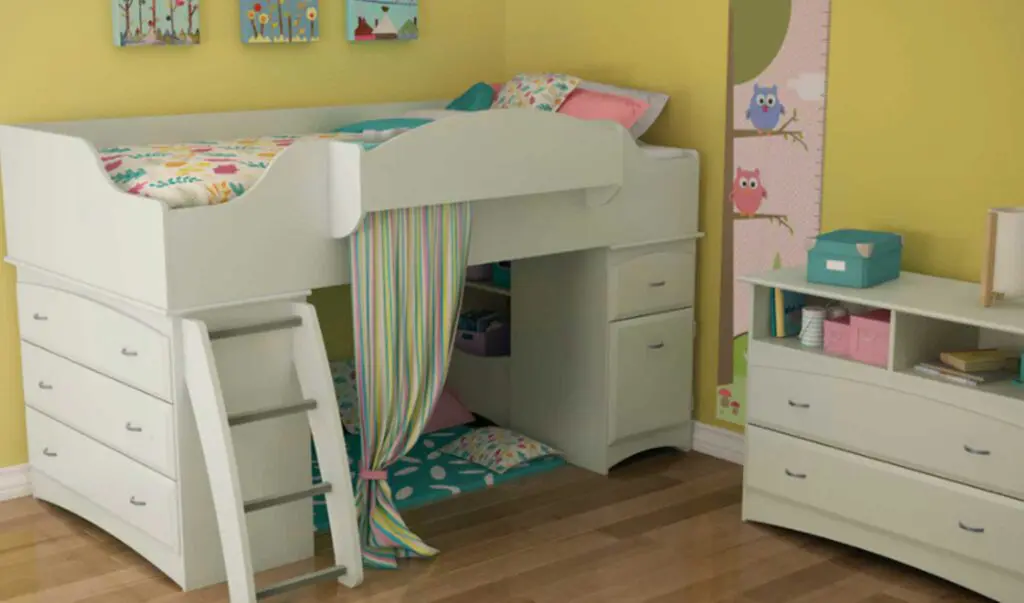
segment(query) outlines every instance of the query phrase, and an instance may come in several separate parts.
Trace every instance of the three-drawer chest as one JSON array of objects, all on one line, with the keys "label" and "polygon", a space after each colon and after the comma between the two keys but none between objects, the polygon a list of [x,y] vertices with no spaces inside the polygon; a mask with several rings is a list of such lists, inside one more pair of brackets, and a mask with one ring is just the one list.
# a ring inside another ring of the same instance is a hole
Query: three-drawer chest
[{"label": "three-drawer chest", "polygon": [[[68,510],[116,536],[187,591],[223,581],[226,577],[211,492],[182,371],[181,320],[51,276],[21,267],[16,287],[31,478],[34,496]],[[308,486],[311,478],[307,427],[301,415],[297,422],[278,421],[268,430],[258,425],[237,430],[236,445],[243,488],[249,498]],[[273,333],[221,350],[223,386],[233,409],[243,411],[299,395],[287,349],[277,353]],[[312,509],[307,500],[254,514],[249,518],[254,564],[260,569],[275,567],[312,556]],[[287,301],[207,311],[203,319],[223,324],[287,313]]]},{"label": "three-drawer chest", "polygon": [[[807,283],[803,268],[788,268],[741,279],[753,285],[753,308],[747,357],[748,398],[743,508],[744,520],[768,523],[826,537],[920,568],[1001,602],[1024,602],[1024,468],[1024,387],[1007,378],[968,386],[919,371],[919,363],[938,362],[941,352],[990,347],[1024,350],[1024,308],[983,308],[978,285],[906,272],[897,280],[867,289],[849,289]],[[874,366],[837,353],[802,345],[797,337],[772,337],[770,328],[775,289],[803,294],[806,305],[843,305],[855,314],[888,309],[890,322],[885,366]]]}]

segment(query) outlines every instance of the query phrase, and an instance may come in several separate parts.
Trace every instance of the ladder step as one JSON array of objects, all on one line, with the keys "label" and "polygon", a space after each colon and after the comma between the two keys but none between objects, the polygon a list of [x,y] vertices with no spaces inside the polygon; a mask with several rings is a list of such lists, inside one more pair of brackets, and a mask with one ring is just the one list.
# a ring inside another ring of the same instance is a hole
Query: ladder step
[{"label": "ladder step", "polygon": [[231,327],[213,331],[209,334],[211,340],[216,340],[236,337],[280,330],[288,329],[298,327],[302,325],[302,319],[298,316],[275,320],[259,324],[236,327]]},{"label": "ladder step", "polygon": [[295,492],[281,495],[275,495],[254,499],[244,503],[244,511],[248,513],[276,506],[330,492],[332,489],[332,485],[328,481],[309,488]]},{"label": "ladder step", "polygon": [[347,573],[347,569],[342,566],[335,566],[296,577],[270,586],[257,592],[256,599],[259,600],[274,596],[319,582],[340,577]]},{"label": "ladder step", "polygon": [[315,409],[317,405],[316,400],[304,400],[304,401],[294,404],[266,409],[242,412],[233,414],[228,416],[228,422],[230,426],[234,426],[254,422],[286,416]]}]

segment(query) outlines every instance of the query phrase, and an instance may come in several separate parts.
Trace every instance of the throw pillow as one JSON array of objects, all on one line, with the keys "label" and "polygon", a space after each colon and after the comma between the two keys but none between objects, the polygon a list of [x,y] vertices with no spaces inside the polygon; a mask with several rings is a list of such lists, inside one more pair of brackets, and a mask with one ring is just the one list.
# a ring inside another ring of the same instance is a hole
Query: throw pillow
[{"label": "throw pillow", "polygon": [[578,88],[570,94],[558,112],[567,115],[586,120],[610,120],[618,123],[628,130],[642,117],[649,106],[647,102],[636,98]]},{"label": "throw pillow", "polygon": [[452,392],[445,388],[439,397],[424,429],[424,434],[427,434],[472,422],[474,418],[473,414],[462,405]]},{"label": "throw pillow", "polygon": [[492,108],[504,109],[515,108],[529,108],[542,111],[553,112],[557,111],[568,96],[577,88],[581,81],[578,77],[562,74],[518,74],[505,84],[498,96]]},{"label": "throw pillow", "polygon": [[655,122],[664,110],[669,99],[668,95],[663,93],[622,87],[590,81],[584,81],[579,84],[580,88],[604,93],[631,97],[645,102],[649,105],[643,116],[629,129],[635,139],[639,139]]},{"label": "throw pillow", "polygon": [[494,93],[493,87],[489,84],[482,82],[475,84],[471,87],[459,97],[454,100],[446,107],[448,110],[465,111],[477,111],[489,109],[492,104]]},{"label": "throw pillow", "polygon": [[498,427],[485,427],[469,431],[440,449],[443,452],[485,467],[495,473],[500,474],[530,461],[549,456],[562,454],[558,450],[510,430]]}]

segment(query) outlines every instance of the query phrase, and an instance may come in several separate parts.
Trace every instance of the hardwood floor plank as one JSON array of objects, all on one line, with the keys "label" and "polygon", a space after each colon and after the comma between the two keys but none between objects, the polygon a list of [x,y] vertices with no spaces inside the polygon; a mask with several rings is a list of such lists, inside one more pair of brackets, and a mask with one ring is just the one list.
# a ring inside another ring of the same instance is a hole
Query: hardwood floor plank
[{"label": "hardwood floor plank", "polygon": [[851,570],[829,560],[825,560],[810,566],[782,575],[743,593],[746,598],[761,603],[788,603],[796,599],[812,594],[819,596],[818,592],[849,577]]},{"label": "hardwood floor plank", "polygon": [[622,520],[611,525],[601,528],[602,532],[616,537],[623,538],[644,533],[694,517],[702,515],[725,506],[739,504],[741,500],[742,486],[734,485],[642,515]]},{"label": "hardwood floor plank", "polygon": [[905,600],[887,594],[882,593],[876,594],[867,598],[863,599],[861,603],[910,603]]},{"label": "hardwood floor plank", "polygon": [[644,596],[635,600],[645,603],[675,603],[683,601],[718,601],[725,598],[738,597],[747,591],[782,574],[790,573],[817,563],[823,560],[821,556],[782,540],[770,539],[759,539],[750,544],[728,548],[704,558],[694,558],[686,571],[677,573],[685,575],[685,579],[675,581],[671,588],[655,590],[648,589]]},{"label": "hardwood floor plank", "polygon": [[[326,583],[287,595],[269,603],[813,603],[969,603],[987,601],[950,584],[879,557],[805,534],[742,521],[740,500],[742,468],[702,454],[649,454],[623,464],[606,477],[569,467],[405,512],[410,526],[443,552],[433,560],[402,560],[398,571],[368,570],[364,584],[354,590]],[[0,601],[21,603],[224,603],[228,595],[224,584],[185,594],[126,546],[90,524],[56,507],[27,498],[0,503]],[[317,536],[315,558],[258,575],[260,585],[299,574],[331,563],[329,537]]]}]

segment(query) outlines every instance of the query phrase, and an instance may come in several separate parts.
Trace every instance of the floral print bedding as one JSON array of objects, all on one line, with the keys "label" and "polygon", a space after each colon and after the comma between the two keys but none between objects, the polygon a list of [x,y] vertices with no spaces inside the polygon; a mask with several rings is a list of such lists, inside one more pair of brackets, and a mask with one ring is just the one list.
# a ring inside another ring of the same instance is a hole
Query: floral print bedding
[{"label": "floral print bedding", "polygon": [[277,155],[302,138],[324,138],[361,142],[366,149],[373,148],[377,144],[361,141],[358,135],[345,133],[299,136],[271,136],[247,138],[228,141],[200,141],[188,143],[112,147],[99,150],[104,169],[114,184],[129,193],[160,200],[172,208],[193,207],[225,203],[243,194],[257,182]]}]

